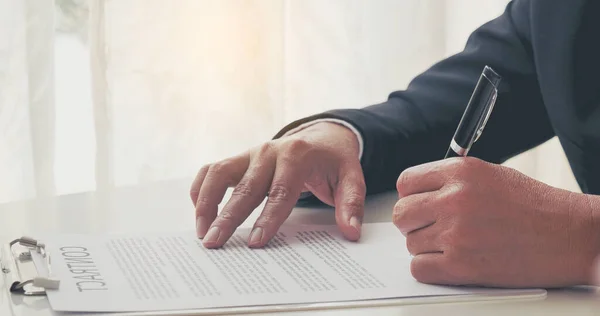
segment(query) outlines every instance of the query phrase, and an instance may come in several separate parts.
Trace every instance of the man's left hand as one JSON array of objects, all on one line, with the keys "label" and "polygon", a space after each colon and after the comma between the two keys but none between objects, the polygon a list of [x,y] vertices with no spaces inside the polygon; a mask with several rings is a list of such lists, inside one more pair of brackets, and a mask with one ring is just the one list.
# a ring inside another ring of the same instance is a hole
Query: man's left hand
[{"label": "man's left hand", "polygon": [[424,283],[455,285],[472,285],[502,287],[554,287],[589,284],[594,259],[600,249],[600,237],[599,222],[600,202],[598,197],[575,193],[551,187],[528,177],[513,169],[469,157],[447,159],[410,168],[401,174],[397,183],[399,199],[394,208],[394,223],[406,237],[407,248],[414,257],[411,266],[411,272],[416,279]]}]

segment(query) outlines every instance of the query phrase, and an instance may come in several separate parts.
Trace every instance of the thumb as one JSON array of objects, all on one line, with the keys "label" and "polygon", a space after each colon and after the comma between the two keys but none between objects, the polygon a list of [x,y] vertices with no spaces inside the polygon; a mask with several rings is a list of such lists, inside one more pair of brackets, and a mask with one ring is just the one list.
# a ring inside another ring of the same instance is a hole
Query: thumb
[{"label": "thumb", "polygon": [[366,187],[360,163],[356,163],[342,166],[339,171],[337,184],[334,189],[335,215],[337,224],[345,237],[350,240],[356,241],[360,238],[361,228],[364,211],[364,207],[366,192]]}]

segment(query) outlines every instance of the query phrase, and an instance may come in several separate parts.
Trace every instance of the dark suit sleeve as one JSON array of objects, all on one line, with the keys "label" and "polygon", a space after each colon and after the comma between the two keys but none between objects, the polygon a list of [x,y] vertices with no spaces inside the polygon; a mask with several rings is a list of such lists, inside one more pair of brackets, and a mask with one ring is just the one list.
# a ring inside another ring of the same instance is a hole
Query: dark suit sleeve
[{"label": "dark suit sleeve", "polygon": [[407,167],[443,158],[477,81],[485,65],[489,65],[499,73],[503,78],[495,108],[481,137],[471,150],[470,155],[495,163],[501,163],[513,156],[536,146],[554,136],[542,99],[537,80],[530,42],[529,26],[532,18],[528,1],[512,1],[502,15],[483,25],[471,34],[463,51],[436,64],[412,80],[406,90],[391,93],[386,102],[359,109],[343,109],[330,111],[298,120],[285,127],[274,137],[279,137],[292,128],[308,121],[320,118],[335,118],[344,120],[354,125],[362,135],[364,142],[364,153],[361,161],[369,194],[393,189],[398,176]]}]

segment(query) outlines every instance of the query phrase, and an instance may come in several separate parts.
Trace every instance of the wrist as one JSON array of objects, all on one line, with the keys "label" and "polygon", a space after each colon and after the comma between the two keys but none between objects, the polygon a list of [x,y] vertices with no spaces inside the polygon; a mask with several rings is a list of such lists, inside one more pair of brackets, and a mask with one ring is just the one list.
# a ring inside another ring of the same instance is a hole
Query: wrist
[{"label": "wrist", "polygon": [[[358,156],[360,161],[362,158],[364,148],[363,139],[361,134],[354,125],[350,123],[343,120],[332,118],[322,118],[306,122],[287,131],[281,136],[290,136],[298,133],[307,129],[311,130],[314,129],[320,130],[324,125],[325,127],[329,126],[333,128],[333,130],[341,130],[348,134],[348,138],[353,139],[358,146]],[[349,131],[354,135],[350,135]]]},{"label": "wrist", "polygon": [[346,151],[351,151],[360,159],[362,155],[363,148],[362,139],[358,133],[358,132],[351,128],[345,123],[343,124],[337,121],[327,120],[318,120],[301,126],[284,134],[285,137],[292,136],[298,137],[309,140],[314,139],[320,142],[343,144]]}]

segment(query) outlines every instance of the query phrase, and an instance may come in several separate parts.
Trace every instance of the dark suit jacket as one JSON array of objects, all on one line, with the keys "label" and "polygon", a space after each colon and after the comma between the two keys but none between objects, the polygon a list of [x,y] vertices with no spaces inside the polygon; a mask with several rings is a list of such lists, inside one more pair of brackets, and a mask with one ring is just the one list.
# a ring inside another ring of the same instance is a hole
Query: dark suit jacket
[{"label": "dark suit jacket", "polygon": [[391,93],[387,101],[361,109],[344,109],[329,111],[296,121],[284,128],[276,137],[301,123],[319,118],[338,118],[352,123],[364,137],[364,152],[362,162],[368,194],[394,189],[397,176],[407,167],[443,158],[475,85],[485,65],[493,67],[503,78],[495,108],[481,137],[471,150],[470,155],[495,163],[501,163],[558,135],[582,192],[600,195],[600,0],[513,0],[501,16],[485,24],[472,33],[463,51],[436,64],[415,78],[405,90]]}]

